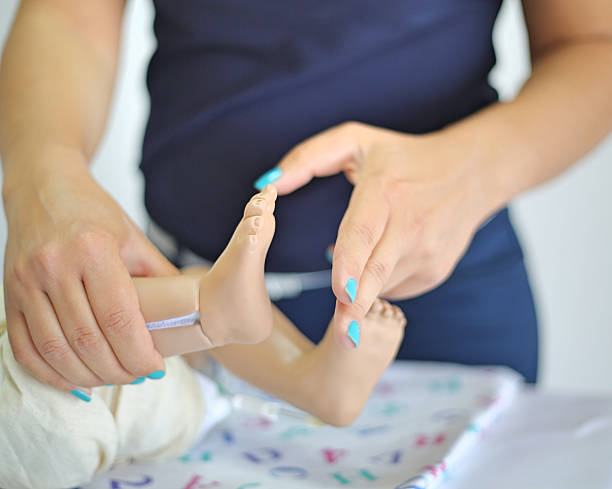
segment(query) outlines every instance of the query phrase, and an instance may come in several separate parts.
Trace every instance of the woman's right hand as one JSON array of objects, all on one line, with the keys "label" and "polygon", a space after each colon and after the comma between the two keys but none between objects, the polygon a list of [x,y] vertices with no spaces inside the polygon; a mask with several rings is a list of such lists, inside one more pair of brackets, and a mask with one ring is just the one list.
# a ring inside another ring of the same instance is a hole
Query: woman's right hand
[{"label": "woman's right hand", "polygon": [[147,239],[119,206],[93,179],[82,156],[63,149],[48,157],[44,165],[12,165],[12,175],[5,175],[3,192],[8,229],[4,276],[6,312],[8,333],[15,359],[37,379],[65,391],[107,384],[126,384],[139,377],[164,369],[163,359],[155,349],[145,325],[131,276],[173,275],[178,272]]}]

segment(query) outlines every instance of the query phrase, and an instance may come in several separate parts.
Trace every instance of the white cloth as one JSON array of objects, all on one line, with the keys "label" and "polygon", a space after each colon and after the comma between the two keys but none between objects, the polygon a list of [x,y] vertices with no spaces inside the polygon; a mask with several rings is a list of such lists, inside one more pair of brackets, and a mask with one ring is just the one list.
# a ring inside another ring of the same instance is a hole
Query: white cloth
[{"label": "white cloth", "polygon": [[114,386],[94,388],[91,402],[87,403],[68,393],[59,391],[34,379],[14,360],[3,321],[0,325],[0,487],[7,489],[57,489],[82,485],[91,480],[96,472],[105,471],[122,462],[136,460],[151,460],[177,457],[190,447],[202,431],[202,426],[210,425],[205,416],[205,406],[201,383],[192,370],[181,357],[166,358],[166,376],[160,380],[150,380],[138,385]]},{"label": "white cloth", "polygon": [[194,371],[201,392],[206,402],[207,410],[197,436],[194,441],[195,444],[202,439],[214,426],[224,419],[231,413],[232,407],[231,402],[228,397],[222,395],[217,384],[208,377],[199,372]]}]

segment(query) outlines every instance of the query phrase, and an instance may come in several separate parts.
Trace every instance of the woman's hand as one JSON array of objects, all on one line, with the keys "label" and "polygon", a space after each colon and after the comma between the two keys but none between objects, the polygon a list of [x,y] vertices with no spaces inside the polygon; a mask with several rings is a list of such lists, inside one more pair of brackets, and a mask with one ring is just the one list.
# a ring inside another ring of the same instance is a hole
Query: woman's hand
[{"label": "woman's hand", "polygon": [[63,152],[48,157],[45,166],[11,165],[11,175],[5,175],[4,198],[8,224],[8,237],[5,261],[5,289],[8,335],[16,360],[39,380],[64,390],[108,384],[125,384],[164,368],[163,359],[155,349],[144,323],[131,276],[170,275],[178,272],[154,247],[116,203],[91,177],[84,160],[73,153]]},{"label": "woman's hand", "polygon": [[274,183],[280,194],[287,194],[306,184],[314,177],[323,177],[342,172],[355,187],[348,207],[340,226],[333,254],[332,286],[337,299],[344,304],[351,304],[351,288],[346,285],[352,277],[358,286],[354,303],[358,316],[363,316],[377,296],[399,299],[417,296],[437,286],[448,277],[465,251],[475,231],[493,210],[485,205],[482,191],[472,169],[472,151],[468,144],[463,144],[442,131],[423,136],[414,136],[351,122],[330,129],[303,142],[287,154],[278,166],[282,173]]}]

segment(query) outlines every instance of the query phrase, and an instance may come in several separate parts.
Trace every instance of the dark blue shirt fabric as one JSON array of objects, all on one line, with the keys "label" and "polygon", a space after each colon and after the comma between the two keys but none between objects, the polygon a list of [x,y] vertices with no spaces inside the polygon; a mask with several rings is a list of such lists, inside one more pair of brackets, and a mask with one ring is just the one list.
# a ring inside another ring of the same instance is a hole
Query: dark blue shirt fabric
[{"label": "dark blue shirt fabric", "polygon": [[[214,260],[226,245],[252,191],[255,178],[275,165],[295,144],[334,125],[352,120],[409,133],[428,133],[462,118],[497,100],[497,95],[486,79],[495,62],[491,33],[502,0],[311,0],[250,2],[243,0],[181,0],[155,1],[156,13],[154,27],[159,45],[150,63],[147,81],[151,98],[151,111],[144,142],[141,168],[145,177],[145,202],[152,219],[181,243],[206,259]],[[419,344],[404,344],[399,356],[476,363],[511,363],[533,381],[537,364],[537,343],[535,315],[519,247],[505,210],[479,234],[483,245],[473,245],[449,281],[441,287],[466,292],[452,297],[466,304],[451,317],[430,326],[438,339],[412,338]],[[277,272],[302,272],[328,268],[324,250],[333,243],[352,188],[342,175],[312,181],[308,186],[280,199],[276,209],[277,231],[267,259],[267,270]],[[483,278],[461,286],[460,271],[481,260],[484,248],[501,256],[513,249],[518,275],[505,285],[508,293],[487,301],[493,282],[510,280],[481,264],[471,273]],[[300,298],[278,304],[307,335],[316,340],[326,324],[312,324],[310,311],[316,308],[329,319],[331,313],[320,293],[306,293]],[[503,305],[494,301],[510,301],[514,287],[523,287],[520,317],[512,318],[521,323],[492,328],[470,326],[473,322],[488,322]],[[420,299],[427,311],[447,310],[449,297],[436,295],[438,289]],[[524,350],[496,355],[495,346],[513,336],[528,350],[528,362]],[[450,346],[443,340],[445,329],[460,324],[462,338]],[[511,236],[512,246],[503,248],[493,232],[484,231],[497,221],[497,232]]]}]

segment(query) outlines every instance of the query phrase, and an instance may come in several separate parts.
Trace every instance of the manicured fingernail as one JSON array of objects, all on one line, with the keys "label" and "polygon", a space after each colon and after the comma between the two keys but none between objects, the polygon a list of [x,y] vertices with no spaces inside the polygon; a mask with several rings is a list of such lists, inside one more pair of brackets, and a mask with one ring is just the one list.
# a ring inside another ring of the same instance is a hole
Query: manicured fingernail
[{"label": "manicured fingernail", "polygon": [[254,186],[257,190],[262,190],[269,184],[279,179],[282,174],[282,170],[277,167],[268,171],[262,175],[255,181]]},{"label": "manicured fingernail", "polygon": [[76,397],[86,402],[90,402],[91,401],[91,397],[79,390],[72,390],[70,393]]},{"label": "manicured fingernail", "polygon": [[114,384],[107,383],[104,385],[108,386],[112,386]]},{"label": "manicured fingernail", "polygon": [[165,372],[160,370],[156,371],[146,376],[150,379],[157,380],[161,379],[165,376]]},{"label": "manicured fingernail", "polygon": [[333,263],[333,253],[332,248],[330,245],[325,251],[325,256],[328,262],[331,264]]},{"label": "manicured fingernail", "polygon": [[360,330],[359,325],[357,321],[353,320],[349,325],[348,332],[348,337],[352,340],[355,345],[355,348],[357,348],[359,344],[360,338]]},{"label": "manicured fingernail", "polygon": [[[141,377],[137,378],[129,384],[134,385],[143,383],[146,379],[144,377]],[[158,378],[160,378],[164,376],[162,375]],[[164,374],[163,372],[161,373]],[[154,373],[156,373],[155,371]],[[153,375],[152,373],[151,375]]]},{"label": "manicured fingernail", "polygon": [[354,278],[349,278],[346,285],[345,290],[348,294],[352,303],[354,303],[356,295],[357,289],[357,284]]}]

